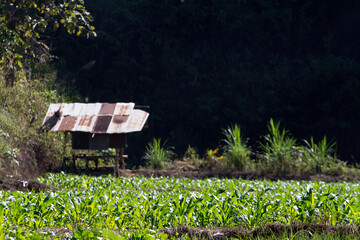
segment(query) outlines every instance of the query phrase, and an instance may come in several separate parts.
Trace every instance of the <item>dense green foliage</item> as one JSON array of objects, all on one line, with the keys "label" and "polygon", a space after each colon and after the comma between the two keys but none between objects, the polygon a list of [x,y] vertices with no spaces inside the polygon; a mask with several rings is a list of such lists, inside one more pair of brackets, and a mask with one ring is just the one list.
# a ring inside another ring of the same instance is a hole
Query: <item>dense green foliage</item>
[{"label": "dense green foliage", "polygon": [[[298,138],[310,139],[312,135],[317,142],[324,135],[339,142],[337,153],[344,161],[360,155],[359,125],[360,119],[359,105],[360,77],[360,33],[357,28],[360,23],[359,15],[360,1],[310,0],[281,1],[253,0],[205,1],[187,0],[183,1],[127,0],[120,1],[112,0],[87,0],[86,6],[93,16],[98,38],[88,41],[58,34],[53,42],[54,54],[61,57],[57,66],[63,71],[59,78],[67,82],[69,86],[76,86],[84,98],[88,97],[90,102],[103,101],[133,101],[141,105],[151,105],[150,129],[129,140],[131,156],[137,155],[139,147],[145,148],[146,142],[155,137],[166,138],[178,153],[183,153],[189,144],[199,148],[202,155],[208,147],[214,148],[221,137],[221,129],[235,123],[241,124],[244,136],[249,137],[251,147],[266,131],[266,123],[271,117],[282,122]],[[83,68],[84,64],[96,61],[92,68]]]},{"label": "dense green foliage", "polygon": [[7,237],[14,237],[27,236],[27,240],[34,236],[41,237],[51,236],[53,231],[60,228],[65,228],[75,231],[75,239],[84,239],[84,236],[109,236],[109,232],[128,239],[132,236],[151,235],[158,235],[161,228],[185,225],[193,227],[240,226],[247,228],[255,227],[274,222],[287,224],[297,222],[327,223],[334,226],[348,223],[360,225],[360,204],[359,197],[360,187],[358,183],[325,183],[288,181],[290,182],[250,181],[231,179],[211,179],[197,180],[170,178],[146,178],[142,177],[126,178],[96,177],[67,175],[63,174],[49,174],[40,181],[57,186],[60,190],[56,191],[35,193],[31,192],[18,192],[0,191],[0,233]]},{"label": "dense green foliage", "polygon": [[[54,83],[55,73],[53,69],[49,68],[49,64],[40,64],[31,71],[24,71],[19,72],[19,79],[11,88],[5,86],[4,74],[0,70],[0,181],[5,175],[19,175],[29,179],[37,176],[42,173],[53,170],[59,165],[61,157],[64,152],[63,139],[63,135],[49,132],[41,130],[44,115],[50,102],[65,101],[76,100],[76,95],[62,91],[58,84]],[[69,99],[69,95],[74,96]]]},{"label": "dense green foliage", "polygon": [[16,76],[17,71],[24,66],[31,67],[35,62],[42,61],[49,57],[49,49],[43,35],[47,29],[52,28],[55,30],[61,26],[65,28],[69,34],[73,34],[80,35],[85,32],[87,36],[94,35],[94,27],[90,25],[91,17],[90,13],[86,11],[83,0],[65,0],[61,2],[54,0],[39,0],[35,1],[25,0],[20,1],[16,0],[2,0],[0,4],[0,65],[6,74],[5,78],[7,85],[13,86]]}]

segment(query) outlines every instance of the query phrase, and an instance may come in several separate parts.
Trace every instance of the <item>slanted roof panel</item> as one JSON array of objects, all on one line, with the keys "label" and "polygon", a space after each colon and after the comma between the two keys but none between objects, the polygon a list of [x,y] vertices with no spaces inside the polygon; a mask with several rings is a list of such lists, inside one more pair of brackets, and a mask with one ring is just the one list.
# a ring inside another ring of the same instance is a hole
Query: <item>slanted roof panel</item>
[{"label": "slanted roof panel", "polygon": [[137,131],[141,131],[149,115],[147,112],[140,110],[134,109],[135,103],[88,103],[90,104],[82,103],[60,103],[55,104],[51,104],[44,119],[43,125],[60,109],[60,117],[57,123],[52,125],[51,131],[64,131],[79,132],[102,133],[112,134],[133,132]]},{"label": "slanted roof panel", "polygon": [[92,115],[93,116],[84,115],[80,117],[80,120],[76,128],[77,131],[86,132],[91,132],[95,123],[96,117]]},{"label": "slanted roof panel", "polygon": [[81,112],[78,114],[81,116],[91,116],[98,115],[101,107],[103,105],[100,103],[89,103],[87,104],[83,103],[82,106]]},{"label": "slanted roof panel", "polygon": [[107,133],[111,134],[114,133],[123,133],[126,131],[128,123],[129,116],[127,115],[114,115],[112,119],[112,121],[107,130]]},{"label": "slanted roof panel", "polygon": [[134,132],[141,131],[146,122],[147,119],[149,115],[148,113],[142,110],[136,109],[131,113],[131,114],[128,120],[127,126],[124,132],[128,133],[129,132]]},{"label": "slanted roof panel", "polygon": [[74,116],[65,116],[62,120],[58,127],[57,131],[71,131],[75,126],[78,119],[78,117]]},{"label": "slanted roof panel", "polygon": [[133,103],[117,103],[116,106],[114,113],[114,115],[130,115],[131,111],[133,111],[135,104]]},{"label": "slanted roof panel", "polygon": [[80,111],[81,113],[82,105],[84,104],[78,103],[71,103],[67,104],[64,108],[63,113],[62,115],[67,116],[79,116]]},{"label": "slanted roof panel", "polygon": [[102,104],[101,109],[100,107],[99,115],[113,115],[116,105],[115,103],[106,103]]}]

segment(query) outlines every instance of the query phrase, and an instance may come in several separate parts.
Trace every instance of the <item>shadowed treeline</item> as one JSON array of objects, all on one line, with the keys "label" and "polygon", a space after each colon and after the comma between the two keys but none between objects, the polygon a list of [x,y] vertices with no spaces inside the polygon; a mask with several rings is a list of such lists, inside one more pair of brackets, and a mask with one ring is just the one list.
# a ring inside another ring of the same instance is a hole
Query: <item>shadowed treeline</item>
[{"label": "shadowed treeline", "polygon": [[150,129],[129,138],[130,154],[135,159],[144,152],[145,144],[153,137],[167,138],[177,153],[183,154],[188,145],[196,147],[202,152],[207,148],[213,148],[220,143],[222,129],[234,123],[240,124],[245,137],[250,137],[249,145],[256,146],[266,132],[266,124],[271,117],[282,122],[298,139],[309,139],[312,135],[317,141],[325,135],[330,139],[335,139],[338,143],[337,153],[341,159],[351,161],[360,159],[360,141],[358,135],[360,131],[360,80],[360,32],[358,28],[360,21],[360,1],[280,1],[253,0],[203,1],[107,0],[101,1],[87,0],[85,4],[94,17],[94,23],[98,37],[90,40],[80,40],[58,32],[52,44],[55,54],[61,58],[56,62],[59,70],[59,80],[78,90],[84,98],[88,97],[90,102],[108,102],[131,101],[143,105],[150,105]]}]

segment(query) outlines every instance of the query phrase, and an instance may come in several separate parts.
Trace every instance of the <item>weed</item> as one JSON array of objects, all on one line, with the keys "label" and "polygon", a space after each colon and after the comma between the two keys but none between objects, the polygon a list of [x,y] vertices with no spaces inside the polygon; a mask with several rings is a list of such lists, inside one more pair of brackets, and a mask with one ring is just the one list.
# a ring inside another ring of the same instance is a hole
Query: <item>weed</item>
[{"label": "weed", "polygon": [[265,137],[266,142],[265,144],[261,143],[260,144],[261,149],[264,151],[263,159],[265,160],[265,169],[269,170],[276,173],[288,173],[294,170],[298,170],[301,163],[301,159],[299,156],[299,150],[296,146],[296,139],[293,138],[288,131],[284,129],[280,130],[280,122],[275,122],[271,118],[267,127],[269,132]]},{"label": "weed", "polygon": [[200,159],[199,155],[195,149],[189,145],[184,155],[183,160],[188,161],[195,166],[199,167],[200,166],[202,165],[202,159]]},{"label": "weed", "polygon": [[244,170],[250,163],[250,153],[251,153],[250,149],[246,146],[246,142],[242,139],[240,128],[236,123],[235,125],[227,128],[228,129],[223,130],[223,134],[225,135],[226,139],[224,139],[225,144],[226,144],[224,148],[225,152],[224,154],[225,156],[225,160],[227,168],[235,168],[238,170]]},{"label": "weed", "polygon": [[166,163],[173,154],[173,152],[166,145],[167,141],[165,141],[162,145],[161,143],[161,139],[156,139],[154,138],[152,142],[148,143],[143,159],[146,160],[146,163],[150,168],[155,169],[163,169],[166,164]]},{"label": "weed", "polygon": [[219,151],[220,146],[213,150],[211,149],[207,149],[205,159],[202,161],[204,162],[203,164],[205,168],[209,168],[209,169],[213,168],[217,166],[219,162],[219,160],[223,159],[223,156],[218,156],[216,155],[220,152]]},{"label": "weed", "polygon": [[305,159],[307,160],[313,170],[317,173],[322,173],[324,170],[329,169],[334,169],[337,162],[336,156],[331,156],[334,152],[334,147],[336,144],[336,142],[328,142],[326,136],[323,139],[316,144],[311,136],[310,143],[305,140],[306,146],[303,151]]}]

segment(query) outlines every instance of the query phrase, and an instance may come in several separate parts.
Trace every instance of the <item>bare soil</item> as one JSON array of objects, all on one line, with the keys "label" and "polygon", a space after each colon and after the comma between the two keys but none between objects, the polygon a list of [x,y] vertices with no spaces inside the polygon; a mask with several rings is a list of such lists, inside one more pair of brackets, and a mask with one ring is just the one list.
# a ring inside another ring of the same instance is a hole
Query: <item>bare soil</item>
[{"label": "bare soil", "polygon": [[167,228],[159,231],[166,234],[170,237],[175,237],[179,238],[183,235],[187,235],[191,239],[197,238],[204,239],[228,239],[232,238],[249,239],[253,239],[257,237],[266,237],[283,235],[284,233],[291,234],[295,234],[300,231],[306,234],[329,234],[339,236],[354,236],[354,237],[359,235],[359,227],[353,225],[333,226],[324,224],[304,223],[294,223],[290,225],[279,224],[277,223],[271,223],[264,226],[252,229],[247,229],[240,227],[235,228],[225,227],[220,227],[212,229],[197,228],[193,228],[185,226],[171,228]]},{"label": "bare soil", "polygon": [[0,190],[19,191],[33,191],[37,192],[49,190],[56,190],[56,188],[43,183],[38,182],[33,180],[24,180],[23,178],[12,176],[6,176],[2,178],[0,182]]},{"label": "bare soil", "polygon": [[48,233],[49,232],[53,232],[55,236],[59,237],[63,237],[66,233],[70,233],[68,234],[73,235],[74,231],[68,228],[62,227],[64,228],[49,228],[39,229],[38,232]]},{"label": "bare soil", "polygon": [[[130,170],[128,169],[120,171],[120,175],[130,177],[134,176],[157,177],[165,177],[188,178],[194,179],[217,178],[239,178],[249,180],[270,180],[274,181],[279,180],[292,180],[319,181],[328,182],[351,181],[360,181],[360,176],[350,173],[335,174],[331,175],[321,174],[306,175],[286,174],[262,173],[238,171],[224,171],[217,169],[199,169],[189,165],[185,166],[179,160],[175,165],[168,169],[136,169]],[[86,174],[95,176],[104,175],[114,175],[114,166],[104,166],[97,169],[93,168],[85,169],[79,169],[69,172],[76,174]]]},{"label": "bare soil", "polygon": [[54,172],[59,167],[59,163],[53,158],[48,155],[43,143],[36,141],[31,140],[19,148],[19,154],[17,154],[16,159],[17,164],[15,163],[4,164],[0,170],[0,190],[21,191],[32,191],[32,190],[36,192],[56,189],[56,188],[37,181],[31,180],[48,172]]}]

